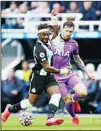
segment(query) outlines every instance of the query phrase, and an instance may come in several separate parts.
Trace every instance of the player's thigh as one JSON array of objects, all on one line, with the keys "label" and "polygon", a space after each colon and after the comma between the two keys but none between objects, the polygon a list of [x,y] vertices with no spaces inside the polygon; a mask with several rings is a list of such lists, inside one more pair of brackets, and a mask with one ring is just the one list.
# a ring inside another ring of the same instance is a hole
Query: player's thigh
[{"label": "player's thigh", "polygon": [[68,87],[74,89],[74,88],[77,84],[82,83],[81,79],[76,75],[75,74],[71,75],[68,79],[67,84]]},{"label": "player's thigh", "polygon": [[50,95],[58,93],[60,93],[59,88],[59,86],[56,80],[53,75],[49,75],[51,76],[47,76],[46,89],[46,90]]},{"label": "player's thigh", "polygon": [[62,98],[65,98],[67,96],[68,90],[67,84],[64,82],[58,82],[59,86],[59,88]]},{"label": "player's thigh", "polygon": [[31,82],[30,81],[29,95],[29,100],[33,103],[37,100],[40,95],[40,93],[41,95],[43,91],[45,86],[45,77],[34,75],[32,75]]},{"label": "player's thigh", "polygon": [[83,84],[85,83],[80,83],[76,84],[73,88],[73,91],[74,89],[76,93],[83,97],[87,96],[87,90],[85,85]]},{"label": "player's thigh", "polygon": [[79,77],[77,75],[73,75],[69,78],[68,82],[68,86],[72,88],[75,92],[82,96],[86,96],[87,95],[87,91],[86,87]]}]

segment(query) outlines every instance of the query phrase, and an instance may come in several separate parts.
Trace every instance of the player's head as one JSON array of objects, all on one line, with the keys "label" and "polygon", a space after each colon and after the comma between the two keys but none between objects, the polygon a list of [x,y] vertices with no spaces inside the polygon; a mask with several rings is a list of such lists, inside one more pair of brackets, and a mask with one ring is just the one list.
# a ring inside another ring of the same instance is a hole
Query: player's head
[{"label": "player's head", "polygon": [[49,39],[49,26],[46,24],[40,24],[38,27],[38,31],[39,41],[40,39],[43,43],[47,43]]},{"label": "player's head", "polygon": [[62,34],[63,39],[65,39],[65,40],[70,38],[74,30],[74,26],[73,22],[69,21],[67,23],[66,21],[63,25]]}]

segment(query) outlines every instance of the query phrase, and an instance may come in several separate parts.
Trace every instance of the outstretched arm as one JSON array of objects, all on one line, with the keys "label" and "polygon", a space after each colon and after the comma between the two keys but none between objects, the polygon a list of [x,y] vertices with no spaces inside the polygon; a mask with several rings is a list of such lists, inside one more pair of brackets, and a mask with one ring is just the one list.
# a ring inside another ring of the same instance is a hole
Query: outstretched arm
[{"label": "outstretched arm", "polygon": [[52,10],[51,13],[51,18],[52,30],[51,39],[50,37],[51,40],[55,38],[56,37],[57,37],[59,31],[59,27],[57,21],[57,15],[58,13],[56,11]]},{"label": "outstretched arm", "polygon": [[84,63],[80,57],[79,54],[77,55],[73,55],[74,60],[75,62],[79,67],[80,68],[88,75],[88,77],[94,80],[95,79],[93,75],[92,77],[92,75],[86,68]]}]

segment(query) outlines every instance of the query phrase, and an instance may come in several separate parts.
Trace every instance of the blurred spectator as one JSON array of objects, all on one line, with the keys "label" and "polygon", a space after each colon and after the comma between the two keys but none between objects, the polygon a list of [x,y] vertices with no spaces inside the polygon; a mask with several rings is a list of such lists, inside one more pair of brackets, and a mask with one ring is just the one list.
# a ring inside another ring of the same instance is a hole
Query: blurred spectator
[{"label": "blurred spectator", "polygon": [[87,97],[83,100],[80,101],[80,104],[82,108],[82,112],[89,113],[90,113],[90,111],[88,103],[92,101],[93,99],[94,101],[94,97],[96,92],[97,87],[95,82],[93,80],[89,79],[90,78],[86,75],[85,74],[84,80],[85,81],[83,81],[87,89],[87,93],[88,93]]},{"label": "blurred spectator", "polygon": [[24,24],[23,26],[24,19],[22,18],[20,18],[16,20],[16,24],[14,28],[19,29],[24,29]]},{"label": "blurred spectator", "polygon": [[57,11],[58,13],[62,13],[63,12],[65,8],[58,3],[54,3],[53,6],[53,10]]},{"label": "blurred spectator", "polygon": [[[27,3],[23,2],[25,3],[20,4],[19,9],[19,14],[26,14],[28,12],[28,8]],[[24,24],[23,26],[24,18],[18,18],[16,22],[15,28],[22,29],[24,29]]]},{"label": "blurred spectator", "polygon": [[[101,101],[101,81],[99,79],[97,82],[97,87],[95,95],[94,94],[93,98],[91,102],[89,102],[89,105],[94,107],[97,108],[99,106],[98,103],[99,102]],[[101,106],[100,108],[100,113],[101,111]]]},{"label": "blurred spectator", "polygon": [[9,8],[2,10],[2,14],[10,14],[8,13],[12,14],[15,13],[13,14],[18,13],[18,10],[16,2],[11,2]]},{"label": "blurred spectator", "polygon": [[101,17],[99,23],[100,21],[100,24],[98,28],[99,31],[101,31]]},{"label": "blurred spectator", "polygon": [[101,80],[101,63],[100,63],[97,68],[97,79],[100,80]]},{"label": "blurred spectator", "polygon": [[101,1],[94,1],[92,6],[94,7],[96,11],[95,11],[97,18],[97,20],[100,20],[101,16]]},{"label": "blurred spectator", "polygon": [[30,76],[32,72],[30,68],[29,70],[28,63],[27,61],[23,61],[22,64],[22,70],[17,70],[15,73],[15,74],[18,78],[23,80],[24,82],[24,97],[27,97],[28,95],[29,88],[30,84]]},{"label": "blurred spectator", "polygon": [[90,71],[88,72],[91,72],[91,74],[94,70],[95,72],[95,67],[93,63],[89,63],[87,64],[86,65],[86,69]]},{"label": "blurred spectator", "polygon": [[22,67],[23,79],[25,82],[29,82],[30,76],[32,71],[31,70],[30,68],[29,70],[28,63],[27,61],[23,61],[22,63]]},{"label": "blurred spectator", "polygon": [[38,2],[38,7],[35,9],[34,10],[35,13],[49,13],[50,9],[48,3],[49,2]]},{"label": "blurred spectator", "polygon": [[[79,12],[83,14],[83,16],[82,20],[86,20],[90,21],[93,20],[97,20],[95,12],[95,10],[96,9],[92,8],[92,2],[90,1],[87,1],[83,2],[83,7],[79,9],[81,10]],[[89,26],[80,26],[81,29],[89,29]]]},{"label": "blurred spectator", "polygon": [[79,11],[78,6],[76,2],[70,2],[69,7],[69,9],[65,12],[70,13],[78,13]]},{"label": "blurred spectator", "polygon": [[4,94],[3,98],[2,96],[2,101],[5,103],[6,101],[11,104],[17,103],[18,102],[22,99],[23,87],[23,81],[22,81],[15,76],[14,74],[14,70],[12,68],[9,72],[8,77],[6,80],[2,81],[1,87],[2,89],[2,95]]},{"label": "blurred spectator", "polygon": [[38,6],[38,2],[36,2],[32,1],[30,6],[30,10],[36,9]]},{"label": "blurred spectator", "polygon": [[19,12],[20,14],[24,14],[27,13],[28,9],[28,8],[27,4],[23,3],[19,5]]},{"label": "blurred spectator", "polygon": [[[96,20],[96,17],[95,10],[96,9],[92,8],[92,3],[93,2],[89,1],[90,2],[87,1],[83,2],[83,8],[80,8],[80,13],[82,13],[84,15],[82,19],[83,20]],[[92,14],[93,14],[93,15],[92,16]]]},{"label": "blurred spectator", "polygon": [[[10,6],[9,7],[9,8],[2,10],[2,15],[5,14],[15,14],[19,12],[18,7],[17,9],[17,4],[15,2],[11,2]],[[3,28],[6,29],[4,28],[10,29],[15,27],[16,22],[16,18],[6,18],[4,24],[2,24],[2,28]]]},{"label": "blurred spectator", "polygon": [[[27,17],[27,15],[31,15],[39,13],[49,13],[50,12],[50,8],[49,7],[48,2],[31,2],[31,8],[29,9],[32,9],[28,11],[26,15]],[[33,21],[48,20],[47,18],[43,19],[41,18],[29,17],[31,18],[26,18],[24,22],[25,27],[26,29],[30,29],[31,31],[32,27],[32,25],[30,28],[31,23],[30,25],[31,21],[33,24]]]}]

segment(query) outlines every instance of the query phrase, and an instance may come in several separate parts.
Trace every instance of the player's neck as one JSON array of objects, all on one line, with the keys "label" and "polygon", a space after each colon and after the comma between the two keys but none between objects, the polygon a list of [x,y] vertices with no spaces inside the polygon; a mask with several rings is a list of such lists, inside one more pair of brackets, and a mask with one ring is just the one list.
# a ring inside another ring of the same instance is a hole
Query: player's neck
[{"label": "player's neck", "polygon": [[48,43],[49,42],[45,43],[39,39],[38,38],[38,42],[40,42],[42,44],[47,45]]},{"label": "player's neck", "polygon": [[60,37],[65,41],[71,40],[69,39],[71,38],[66,39],[65,40],[62,33],[61,32]]}]

